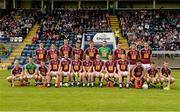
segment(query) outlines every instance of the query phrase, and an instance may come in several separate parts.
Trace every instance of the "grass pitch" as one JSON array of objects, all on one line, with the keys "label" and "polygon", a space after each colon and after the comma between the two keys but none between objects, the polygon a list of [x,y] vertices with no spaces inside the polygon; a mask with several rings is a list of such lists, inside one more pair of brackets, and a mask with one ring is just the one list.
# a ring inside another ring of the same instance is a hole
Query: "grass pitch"
[{"label": "grass pitch", "polygon": [[0,111],[91,111],[128,111],[126,110],[133,111],[161,111],[159,110],[166,111],[180,111],[180,71],[173,71],[174,76],[176,80],[172,87],[173,88],[169,91],[158,89],[139,90],[133,89],[120,89],[116,87],[114,88],[105,88],[107,87],[101,88],[97,87],[91,88],[85,87],[53,88],[55,87],[47,88],[40,88],[32,86],[26,87],[19,87],[11,88],[7,81],[4,79],[9,75],[10,71],[0,71]]}]

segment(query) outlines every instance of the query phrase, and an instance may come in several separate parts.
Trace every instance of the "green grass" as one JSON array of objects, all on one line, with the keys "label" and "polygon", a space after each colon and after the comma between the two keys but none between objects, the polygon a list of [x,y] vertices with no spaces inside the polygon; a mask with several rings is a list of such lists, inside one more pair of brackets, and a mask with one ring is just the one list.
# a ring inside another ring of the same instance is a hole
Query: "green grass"
[{"label": "green grass", "polygon": [[169,91],[157,89],[142,90],[130,89],[109,88],[97,88],[99,87],[91,88],[74,87],[66,88],[59,88],[57,89],[53,87],[51,88],[40,88],[31,86],[29,87],[19,87],[11,88],[5,79],[8,75],[10,71],[0,71],[0,111],[12,111],[10,110],[17,111],[39,111],[37,110],[46,111],[62,111],[60,110],[67,111],[87,111],[91,110],[96,111],[117,111],[121,110],[126,111],[126,110],[135,111],[133,110],[140,111],[145,111],[149,110],[154,111],[152,110],[159,111],[161,110],[166,111],[175,111],[180,110],[180,71],[173,71],[175,79],[177,79],[172,87],[173,88]]}]

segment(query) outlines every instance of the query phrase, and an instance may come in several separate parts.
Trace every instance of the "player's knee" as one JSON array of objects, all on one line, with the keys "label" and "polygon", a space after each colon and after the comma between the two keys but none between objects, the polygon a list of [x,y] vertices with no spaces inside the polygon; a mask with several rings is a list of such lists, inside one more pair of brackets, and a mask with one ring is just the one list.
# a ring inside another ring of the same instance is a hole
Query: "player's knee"
[{"label": "player's knee", "polygon": [[172,77],[170,81],[172,85],[173,82],[174,84],[175,79],[173,78]]}]

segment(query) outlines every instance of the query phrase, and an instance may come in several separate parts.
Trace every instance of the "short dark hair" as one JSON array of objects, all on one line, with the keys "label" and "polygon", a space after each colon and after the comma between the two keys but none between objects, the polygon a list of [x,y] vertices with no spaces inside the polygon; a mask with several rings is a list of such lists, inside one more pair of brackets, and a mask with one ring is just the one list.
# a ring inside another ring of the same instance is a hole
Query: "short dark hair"
[{"label": "short dark hair", "polygon": [[90,40],[89,43],[94,43],[94,41],[92,40]]}]

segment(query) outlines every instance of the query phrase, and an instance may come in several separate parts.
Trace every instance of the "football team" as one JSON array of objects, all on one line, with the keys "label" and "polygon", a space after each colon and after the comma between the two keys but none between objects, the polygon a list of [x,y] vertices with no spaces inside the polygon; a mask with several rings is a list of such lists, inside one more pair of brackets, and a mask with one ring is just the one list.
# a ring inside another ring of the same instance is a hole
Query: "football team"
[{"label": "football team", "polygon": [[[64,43],[58,50],[54,44],[52,44],[49,50],[45,49],[42,43],[39,44],[39,48],[36,51],[36,63],[33,62],[33,58],[31,55],[28,60],[29,61],[24,67],[20,66],[18,60],[15,60],[13,69],[10,75],[7,79],[10,83],[13,88],[16,80],[20,82],[20,85],[28,85],[30,84],[29,80],[34,78],[36,86],[41,85],[45,87],[50,87],[54,85],[56,88],[64,86],[83,86],[91,87],[95,86],[97,81],[100,87],[103,87],[105,83],[107,87],[112,87],[118,85],[120,88],[133,86],[136,88],[142,88],[142,84],[147,84],[148,87],[155,87],[158,83],[161,88],[166,87],[170,88],[170,86],[174,81],[174,77],[173,79],[171,71],[166,60],[160,69],[160,70],[157,69],[155,63],[151,61],[152,51],[149,47],[148,43],[144,43],[144,48],[140,50],[140,51],[136,49],[136,44],[132,43],[129,50],[126,53],[126,50],[122,49],[120,44],[117,45],[117,49],[112,52],[110,48],[107,47],[107,42],[105,41],[102,42],[102,46],[98,49],[94,46],[94,42],[92,41],[89,42],[89,47],[84,51],[80,48],[81,44],[77,41],[75,45],[75,49],[68,45],[68,39],[64,39]],[[55,84],[53,84],[53,78],[55,80]],[[47,67],[46,63],[49,63]]]}]

